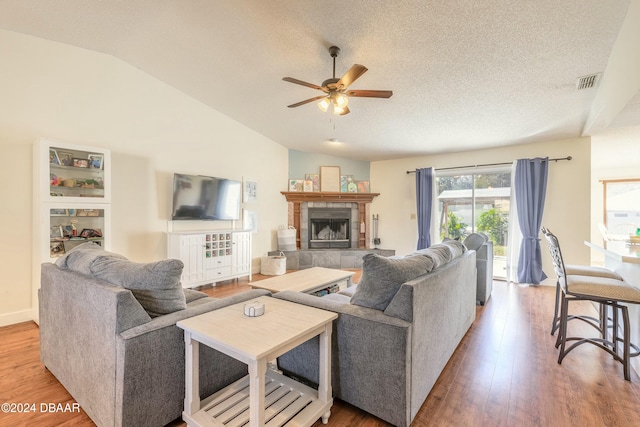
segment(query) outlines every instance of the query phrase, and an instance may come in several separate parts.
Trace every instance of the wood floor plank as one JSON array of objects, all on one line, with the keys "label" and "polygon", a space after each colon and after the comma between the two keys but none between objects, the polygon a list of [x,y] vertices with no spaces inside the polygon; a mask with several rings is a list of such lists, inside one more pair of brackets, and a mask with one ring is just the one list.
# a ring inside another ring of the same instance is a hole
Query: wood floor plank
[{"label": "wood floor plank", "polygon": [[[582,345],[567,355],[562,364],[558,365],[555,337],[550,335],[551,319],[553,315],[554,289],[549,287],[529,287],[495,281],[493,294],[484,307],[478,306],[476,320],[450,360],[415,419],[412,427],[443,426],[558,426],[565,425],[588,426],[627,426],[640,424],[640,378],[633,370],[631,382],[624,381],[621,365],[604,352],[590,345]],[[34,403],[39,406],[36,413],[0,413],[0,427],[19,426],[94,426],[84,411],[62,413],[40,412],[40,403],[76,403],[70,395],[40,361],[38,327],[32,321],[0,328],[0,403]],[[336,399],[328,426],[348,426],[381,427],[390,424]],[[247,280],[222,282],[214,287],[200,288],[211,296],[222,298],[251,289]],[[579,322],[570,322],[570,333],[589,334],[589,328]],[[595,314],[595,309],[587,303],[573,303],[571,310]],[[171,426],[186,426],[181,420],[176,420]],[[254,281],[267,276],[254,275]],[[319,420],[314,426],[323,426]]]}]

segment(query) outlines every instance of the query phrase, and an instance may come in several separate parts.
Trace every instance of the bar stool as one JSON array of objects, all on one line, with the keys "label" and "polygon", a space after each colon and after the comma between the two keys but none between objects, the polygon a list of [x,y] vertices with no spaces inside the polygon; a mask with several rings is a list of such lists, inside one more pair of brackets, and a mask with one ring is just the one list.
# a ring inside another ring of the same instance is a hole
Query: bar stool
[{"label": "bar stool", "polygon": [[[557,237],[547,230],[545,234],[561,290],[561,300],[558,341],[560,345],[558,363],[561,364],[565,356],[571,351],[582,344],[589,343],[605,351],[622,364],[625,380],[630,381],[630,358],[640,355],[640,347],[630,343],[630,329],[627,303],[640,304],[640,291],[623,280],[591,276],[567,275]],[[602,308],[599,322],[600,328],[593,324],[588,322],[602,333],[600,338],[582,337],[572,336],[567,338],[568,304],[572,301],[589,301],[598,303],[604,308],[609,307],[612,311],[613,326],[611,330],[611,338],[609,339],[604,320]],[[620,315],[622,323],[622,334],[620,337],[618,323]],[[622,355],[619,354],[619,344],[621,344]],[[568,347],[567,342],[576,341]]]},{"label": "bar stool", "polygon": [[[623,280],[620,275],[606,268],[601,267],[567,264],[565,267],[566,276],[580,275],[578,276],[600,277],[618,280]],[[559,281],[556,281],[556,287],[554,316],[552,322],[551,335],[553,336],[559,325],[560,298],[561,290]],[[582,320],[589,323],[594,322],[600,323],[602,319],[602,312],[599,320],[591,316],[577,315],[570,316],[568,320],[577,319]],[[545,235],[552,232],[543,226],[540,231]]]}]

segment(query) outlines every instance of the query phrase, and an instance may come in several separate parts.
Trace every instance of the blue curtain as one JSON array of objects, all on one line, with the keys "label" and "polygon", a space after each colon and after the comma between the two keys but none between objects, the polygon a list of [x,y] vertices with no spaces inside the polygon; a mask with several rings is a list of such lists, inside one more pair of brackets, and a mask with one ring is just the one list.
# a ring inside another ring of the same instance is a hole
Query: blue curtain
[{"label": "blue curtain", "polygon": [[416,169],[416,190],[417,212],[418,239],[417,250],[427,248],[431,245],[430,229],[433,200],[433,167]]},{"label": "blue curtain", "polygon": [[537,158],[533,159],[519,159],[516,166],[515,179],[516,206],[518,219],[523,236],[518,263],[518,282],[523,283],[538,284],[548,276],[542,270],[542,259],[540,243],[538,236],[541,225],[546,193],[548,170],[548,158]]}]

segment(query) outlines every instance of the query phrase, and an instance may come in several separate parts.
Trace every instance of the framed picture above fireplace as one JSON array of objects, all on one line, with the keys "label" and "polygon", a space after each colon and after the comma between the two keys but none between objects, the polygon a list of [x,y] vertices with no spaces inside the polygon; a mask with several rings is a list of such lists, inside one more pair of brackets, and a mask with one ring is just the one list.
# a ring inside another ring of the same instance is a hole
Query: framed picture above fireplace
[{"label": "framed picture above fireplace", "polygon": [[340,192],[340,166],[320,166],[320,192]]}]

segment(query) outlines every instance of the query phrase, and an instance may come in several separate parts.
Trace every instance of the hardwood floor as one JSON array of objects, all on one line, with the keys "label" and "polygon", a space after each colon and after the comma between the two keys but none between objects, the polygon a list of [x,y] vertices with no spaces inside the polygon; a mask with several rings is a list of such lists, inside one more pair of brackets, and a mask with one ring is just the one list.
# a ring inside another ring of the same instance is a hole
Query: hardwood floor
[{"label": "hardwood floor", "polygon": [[[569,354],[561,365],[557,365],[557,351],[554,347],[555,338],[549,335],[554,299],[554,289],[549,287],[527,287],[494,281],[494,292],[485,307],[477,307],[477,318],[446,367],[414,421],[413,427],[434,426],[627,426],[640,425],[640,377],[632,370],[631,383],[624,380],[620,364],[593,346],[585,345]],[[35,404],[37,411],[30,413],[0,413],[0,426],[93,426],[85,412],[41,412],[41,403],[72,404],[74,400],[39,360],[38,328],[34,323],[28,322],[0,328],[0,403]],[[328,426],[387,426],[384,422],[340,401],[335,401]],[[243,281],[202,289],[212,296],[223,297],[250,289]],[[589,305],[574,306],[574,311],[595,312]],[[570,326],[575,331],[586,330],[577,321]],[[185,426],[183,422],[176,420],[171,426]]]}]

